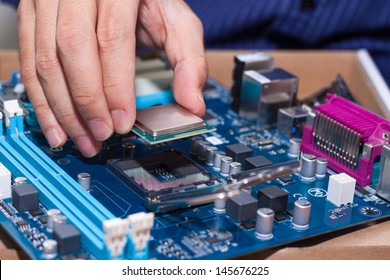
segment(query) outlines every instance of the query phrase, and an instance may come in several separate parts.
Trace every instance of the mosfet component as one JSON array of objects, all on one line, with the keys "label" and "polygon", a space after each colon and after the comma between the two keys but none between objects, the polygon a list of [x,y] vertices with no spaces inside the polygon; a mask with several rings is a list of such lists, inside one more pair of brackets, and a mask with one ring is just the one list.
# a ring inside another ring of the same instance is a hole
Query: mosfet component
[{"label": "mosfet component", "polygon": [[260,124],[272,125],[277,123],[278,110],[281,108],[291,107],[295,105],[298,85],[298,78],[295,76],[281,69],[274,69],[273,71],[260,73],[256,71],[250,70],[244,72],[242,87],[239,110],[240,116],[258,120],[259,125]]},{"label": "mosfet component", "polygon": [[62,254],[66,254],[79,251],[80,250],[81,242],[81,235],[78,229],[74,226],[70,224],[59,224],[54,228],[53,235],[53,239],[57,241],[58,245],[58,251]]},{"label": "mosfet component", "polygon": [[21,184],[23,185],[18,185],[13,187],[12,190],[12,203],[15,208],[19,211],[21,212],[34,210],[39,208],[39,195],[38,191],[33,185],[29,184]]},{"label": "mosfet component", "polygon": [[327,94],[327,103],[316,106],[314,120],[312,125],[306,125],[304,128],[301,145],[301,150],[307,154],[311,154],[319,158],[326,158],[328,167],[337,172],[343,172],[351,176],[356,179],[358,185],[362,186],[366,186],[371,184],[374,166],[381,154],[383,145],[390,143],[390,122],[345,99],[332,94]]},{"label": "mosfet component", "polygon": [[267,187],[259,189],[258,194],[258,204],[259,208],[268,208],[272,209],[275,213],[279,213],[285,211],[286,211],[288,202],[288,193],[280,188],[272,185],[272,186]]},{"label": "mosfet component", "polygon": [[252,157],[253,153],[253,150],[244,144],[240,143],[236,144],[233,144],[226,146],[225,152],[227,156],[231,157],[233,160],[234,161],[241,163],[243,166],[245,162],[245,158]]},{"label": "mosfet component", "polygon": [[256,214],[258,202],[255,198],[245,191],[241,191],[239,195],[228,199],[226,203],[226,211],[228,215],[234,219],[239,222],[243,222],[252,219],[256,218]]},{"label": "mosfet component", "polygon": [[250,157],[245,159],[245,169],[248,170],[259,168],[271,165],[273,164],[272,161],[271,161],[263,156],[259,155],[258,156]]}]

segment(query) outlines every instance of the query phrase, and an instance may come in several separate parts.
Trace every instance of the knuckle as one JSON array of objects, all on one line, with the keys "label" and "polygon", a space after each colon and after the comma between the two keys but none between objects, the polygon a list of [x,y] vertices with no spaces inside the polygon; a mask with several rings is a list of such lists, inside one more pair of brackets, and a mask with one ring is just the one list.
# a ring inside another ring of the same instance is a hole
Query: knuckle
[{"label": "knuckle", "polygon": [[92,94],[89,94],[85,93],[83,94],[79,94],[74,96],[73,99],[76,105],[82,110],[86,110],[90,111],[94,106],[97,102],[97,98]]},{"label": "knuckle", "polygon": [[36,57],[36,67],[37,73],[41,78],[44,77],[48,76],[59,70],[59,63],[57,57],[55,53],[47,50],[41,50],[37,52]]},{"label": "knuckle", "polygon": [[42,102],[38,101],[39,102],[34,102],[34,109],[37,115],[37,118],[41,121],[43,121],[43,125],[45,123],[44,121],[49,113],[50,113],[51,109],[50,108],[46,102]]},{"label": "knuckle", "polygon": [[99,47],[103,50],[106,49],[111,49],[115,47],[119,46],[123,44],[130,34],[124,34],[126,33],[120,21],[114,17],[110,17],[106,19],[99,24],[97,31],[97,39]]},{"label": "knuckle", "polygon": [[68,127],[75,123],[76,117],[73,113],[69,112],[64,112],[62,113],[57,115],[57,119],[61,126],[64,127]]},{"label": "knuckle", "polygon": [[88,37],[87,32],[83,32],[77,24],[73,22],[66,22],[62,24],[58,27],[58,28],[56,36],[57,45],[60,51],[73,50],[77,49],[78,48],[84,44],[88,39]]}]

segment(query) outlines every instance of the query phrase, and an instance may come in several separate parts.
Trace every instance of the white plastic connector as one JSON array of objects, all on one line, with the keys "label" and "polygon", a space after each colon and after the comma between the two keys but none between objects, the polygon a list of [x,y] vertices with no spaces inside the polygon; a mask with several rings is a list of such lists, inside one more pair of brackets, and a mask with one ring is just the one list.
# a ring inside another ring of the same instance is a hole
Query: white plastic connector
[{"label": "white plastic connector", "polygon": [[23,111],[21,107],[19,105],[18,100],[15,99],[13,100],[4,101],[4,107],[5,121],[5,125],[8,126],[9,126],[10,120],[10,118],[17,116],[23,116]]},{"label": "white plastic connector", "polygon": [[13,90],[13,91],[19,98],[25,91],[25,87],[23,83],[20,83],[16,84]]},{"label": "white plastic connector", "polygon": [[122,254],[127,241],[126,238],[129,223],[127,219],[113,218],[115,219],[108,220],[103,223],[103,229],[106,234],[104,238],[105,242],[110,253],[112,258],[116,258]]},{"label": "white plastic connector", "polygon": [[4,198],[10,198],[11,196],[11,173],[1,162],[0,164],[0,193],[3,199]]},{"label": "white plastic connector", "polygon": [[330,176],[329,179],[327,199],[331,202],[337,206],[341,206],[343,204],[352,203],[354,195],[356,180],[350,176],[344,173],[334,175]]},{"label": "white plastic connector", "polygon": [[129,233],[135,247],[136,251],[141,251],[146,248],[147,243],[150,237],[150,231],[153,226],[154,222],[154,214],[152,213],[139,212],[128,216],[127,220],[129,221]]}]

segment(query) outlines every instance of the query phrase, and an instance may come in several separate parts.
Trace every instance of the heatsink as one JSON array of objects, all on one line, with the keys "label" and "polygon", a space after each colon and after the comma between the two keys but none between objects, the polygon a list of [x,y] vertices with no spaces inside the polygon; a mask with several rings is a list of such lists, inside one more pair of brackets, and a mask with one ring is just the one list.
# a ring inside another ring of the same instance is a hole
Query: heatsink
[{"label": "heatsink", "polygon": [[322,104],[316,107],[314,122],[312,126],[306,125],[304,128],[301,147],[303,152],[327,159],[329,167],[338,172],[344,172],[356,179],[357,183],[361,186],[370,185],[373,172],[374,164],[379,161],[383,145],[389,143],[390,135],[390,122],[345,99],[332,94],[327,94],[327,104]]}]

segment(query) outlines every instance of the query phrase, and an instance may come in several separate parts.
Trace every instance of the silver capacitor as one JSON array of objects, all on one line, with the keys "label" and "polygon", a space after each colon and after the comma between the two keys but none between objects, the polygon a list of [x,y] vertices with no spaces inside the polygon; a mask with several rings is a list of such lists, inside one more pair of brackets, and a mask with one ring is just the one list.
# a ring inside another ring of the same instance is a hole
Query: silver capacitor
[{"label": "silver capacitor", "polygon": [[327,163],[328,163],[327,159],[323,158],[317,158],[316,165],[316,176],[321,178],[326,176],[327,171]]},{"label": "silver capacitor", "polygon": [[213,146],[209,146],[207,149],[206,154],[206,165],[211,166],[213,166],[214,162],[214,157],[215,153],[217,150],[217,148]]},{"label": "silver capacitor", "polygon": [[27,178],[23,177],[16,177],[14,180],[14,185],[17,186],[22,185],[27,183]]},{"label": "silver capacitor", "polygon": [[293,139],[290,139],[289,143],[288,156],[293,157],[295,158],[299,156],[300,150],[301,139],[295,138],[291,138]]},{"label": "silver capacitor", "polygon": [[80,186],[81,186],[87,191],[91,190],[90,189],[91,177],[92,176],[88,173],[82,172],[84,173],[79,173],[77,177],[77,180]]},{"label": "silver capacitor", "polygon": [[294,206],[292,224],[293,227],[300,230],[304,230],[308,228],[309,226],[311,210],[311,203],[307,200],[299,200],[295,201]]},{"label": "silver capacitor", "polygon": [[220,174],[223,176],[227,176],[229,175],[230,167],[230,163],[234,160],[231,157],[225,156],[221,158],[221,165]]},{"label": "silver capacitor", "polygon": [[237,162],[231,162],[230,165],[229,174],[230,176],[238,173],[241,172],[242,167],[241,163]]},{"label": "silver capacitor", "polygon": [[66,224],[67,220],[67,217],[63,215],[54,215],[53,218],[53,230],[60,224]]},{"label": "silver capacitor", "polygon": [[225,152],[220,151],[216,151],[214,154],[214,160],[213,169],[217,171],[219,171],[221,167],[222,160],[222,156],[223,157],[225,156]]},{"label": "silver capacitor", "polygon": [[315,180],[316,170],[317,161],[315,155],[305,154],[301,156],[302,164],[300,174],[301,179],[305,181],[313,181]]},{"label": "silver capacitor", "polygon": [[269,208],[260,208],[257,210],[256,221],[256,230],[255,234],[257,238],[264,240],[272,239],[273,235],[273,228],[274,218],[275,214],[273,210]]},{"label": "silver capacitor", "polygon": [[53,228],[54,222],[54,218],[56,215],[60,215],[61,213],[61,211],[57,209],[51,209],[47,211],[47,214],[46,212],[48,218],[47,219],[47,226],[49,230],[52,230]]},{"label": "silver capacitor", "polygon": [[207,148],[210,146],[209,142],[205,141],[201,141],[200,143],[199,141],[199,144],[197,156],[199,160],[205,161],[206,159],[207,152]]},{"label": "silver capacitor", "polygon": [[46,259],[51,259],[55,257],[58,251],[58,244],[56,240],[52,239],[47,239],[42,243],[43,251],[44,255]]},{"label": "silver capacitor", "polygon": [[200,143],[203,139],[199,136],[196,136],[191,138],[191,144],[190,153],[193,155],[197,155],[199,146],[199,141]]},{"label": "silver capacitor", "polygon": [[214,201],[214,209],[213,207],[214,212],[219,214],[220,213],[225,213],[226,211],[226,199],[219,199],[219,198]]}]

